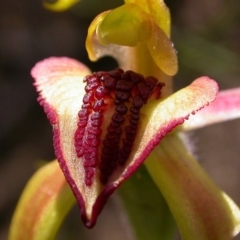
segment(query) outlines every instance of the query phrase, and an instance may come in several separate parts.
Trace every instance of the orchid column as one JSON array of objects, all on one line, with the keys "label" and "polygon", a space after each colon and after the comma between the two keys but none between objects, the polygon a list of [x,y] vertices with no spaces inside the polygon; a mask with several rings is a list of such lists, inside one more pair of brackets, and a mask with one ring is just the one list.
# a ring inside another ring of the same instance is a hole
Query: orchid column
[{"label": "orchid column", "polygon": [[157,77],[163,81],[168,83],[163,91],[165,95],[169,95],[172,91],[171,79],[169,76],[176,74],[178,67],[176,53],[172,43],[169,39],[170,35],[170,15],[169,10],[166,6],[163,1],[138,1],[134,3],[136,1],[125,1],[126,4],[112,11],[108,11],[101,14],[96,17],[90,26],[88,36],[86,42],[86,46],[91,60],[95,61],[103,56],[109,55],[114,57],[122,68],[126,70],[132,70],[145,76],[150,75]]}]

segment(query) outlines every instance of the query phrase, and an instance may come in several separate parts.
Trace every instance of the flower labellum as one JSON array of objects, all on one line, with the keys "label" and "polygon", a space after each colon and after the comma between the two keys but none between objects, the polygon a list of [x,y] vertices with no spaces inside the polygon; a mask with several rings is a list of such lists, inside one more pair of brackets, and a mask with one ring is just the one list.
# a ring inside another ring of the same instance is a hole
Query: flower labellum
[{"label": "flower labellum", "polygon": [[150,76],[146,77],[132,71],[125,71],[118,69],[108,72],[97,72],[92,74],[86,66],[75,60],[64,57],[57,58],[52,57],[36,64],[31,73],[35,80],[35,84],[40,94],[39,101],[43,107],[53,127],[55,153],[61,168],[79,204],[83,221],[87,227],[92,227],[108,198],[122,182],[131,176],[165,135],[175,127],[183,122],[192,113],[202,108],[214,99],[218,90],[217,84],[212,80],[206,77],[199,78],[187,87],[164,99],[161,96],[161,91],[164,85],[155,78]]},{"label": "flower labellum", "polygon": [[126,162],[131,152],[136,135],[141,108],[146,104],[149,97],[155,93],[156,97],[160,95],[160,91],[164,84],[158,82],[157,78],[151,77],[144,78],[142,75],[129,71],[125,72],[121,69],[117,69],[109,72],[98,72],[85,77],[84,80],[87,84],[85,88],[86,92],[83,98],[83,104],[78,114],[78,127],[75,133],[75,145],[77,157],[82,159],[85,172],[85,184],[91,187],[95,175],[99,175],[100,182],[105,185],[113,173],[118,167],[122,167]]}]

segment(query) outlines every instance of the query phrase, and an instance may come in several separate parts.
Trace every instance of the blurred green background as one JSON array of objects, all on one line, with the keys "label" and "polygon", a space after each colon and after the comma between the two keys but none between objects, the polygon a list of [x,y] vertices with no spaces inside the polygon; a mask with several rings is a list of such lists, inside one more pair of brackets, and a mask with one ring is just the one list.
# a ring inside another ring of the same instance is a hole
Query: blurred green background
[{"label": "blurred green background", "polygon": [[[52,160],[54,156],[52,142],[51,127],[36,100],[37,95],[33,86],[29,71],[37,61],[50,56],[67,56],[76,58],[91,67],[94,71],[101,70],[109,70],[116,67],[116,62],[110,58],[103,59],[96,63],[91,63],[88,59],[84,44],[89,23],[100,12],[122,4],[121,0],[83,0],[70,11],[62,13],[49,12],[42,7],[41,1],[21,0],[10,0],[0,2],[0,154],[0,240],[6,240],[10,220],[19,196],[28,179],[41,163],[42,160]],[[189,0],[176,1],[172,0],[165,1],[172,13],[172,37],[178,53],[180,70],[174,79],[176,90],[188,84],[194,79],[201,75],[207,75],[217,80],[222,90],[239,86],[240,78],[240,1],[236,0],[205,0],[201,1]],[[240,119],[229,122],[214,125],[189,133],[191,141],[200,162],[218,184],[240,205]],[[107,240],[133,239],[131,232],[126,227],[127,222],[117,198],[113,195],[102,214],[95,229],[88,231],[82,225],[77,207],[74,208],[60,233],[58,239]]]}]

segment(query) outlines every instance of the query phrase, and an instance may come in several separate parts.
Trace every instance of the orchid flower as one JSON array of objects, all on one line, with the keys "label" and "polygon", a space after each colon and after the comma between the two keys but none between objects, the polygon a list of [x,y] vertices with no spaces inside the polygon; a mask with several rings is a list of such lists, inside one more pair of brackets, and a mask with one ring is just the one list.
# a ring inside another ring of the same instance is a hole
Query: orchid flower
[{"label": "orchid flower", "polygon": [[[229,239],[240,231],[240,211],[233,201],[214,184],[191,154],[181,137],[181,132],[226,119],[220,112],[232,112],[230,118],[239,117],[240,89],[221,93],[218,98],[218,84],[208,77],[200,77],[184,88],[173,94],[171,77],[178,71],[176,52],[170,39],[170,13],[163,1],[149,0],[125,0],[125,4],[118,8],[102,13],[95,18],[89,28],[86,44],[90,59],[94,61],[105,55],[110,55],[117,59],[120,68],[108,72],[104,71],[94,73],[82,63],[68,57],[52,57],[37,63],[31,72],[39,95],[38,102],[42,105],[53,128],[55,154],[61,169],[79,205],[83,222],[88,228],[93,227],[109,196],[145,162],[146,167],[168,204],[177,223],[183,239]],[[27,222],[28,228],[42,228],[43,220],[49,218],[49,210],[53,208],[46,196],[39,206],[39,211],[44,210],[43,219],[38,219],[33,223],[22,217],[24,209],[28,208],[27,203],[35,194],[46,195],[46,191],[40,190],[47,188],[49,193],[58,190],[59,198],[54,194],[54,201],[61,199],[67,187],[59,180],[54,188],[48,184],[56,179],[64,179],[55,163],[51,163],[51,169],[55,169],[53,173],[32,184],[27,187],[20,202],[13,221],[12,240],[17,239],[17,226]]]}]

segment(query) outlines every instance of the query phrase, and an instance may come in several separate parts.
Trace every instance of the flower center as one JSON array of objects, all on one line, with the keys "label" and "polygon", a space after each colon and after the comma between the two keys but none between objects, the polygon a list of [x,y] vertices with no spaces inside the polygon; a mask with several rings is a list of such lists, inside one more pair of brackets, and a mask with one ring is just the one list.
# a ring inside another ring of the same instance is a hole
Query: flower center
[{"label": "flower center", "polygon": [[116,168],[124,166],[130,155],[136,134],[140,117],[140,111],[143,105],[147,103],[148,99],[152,96],[159,98],[161,90],[165,83],[158,83],[157,79],[151,76],[144,78],[143,76],[132,71],[124,71],[120,68],[107,72],[97,72],[85,77],[84,81],[86,85],[85,89],[86,93],[83,99],[83,104],[78,114],[78,126],[75,135],[75,148],[77,156],[82,159],[85,172],[85,182],[87,186],[91,186],[94,178],[95,174],[99,174],[99,178],[102,184],[106,184]]}]

